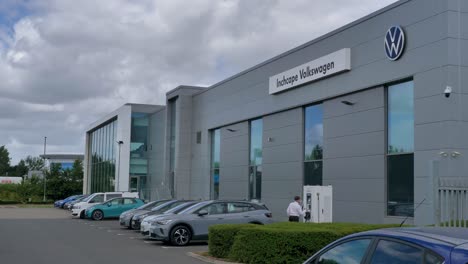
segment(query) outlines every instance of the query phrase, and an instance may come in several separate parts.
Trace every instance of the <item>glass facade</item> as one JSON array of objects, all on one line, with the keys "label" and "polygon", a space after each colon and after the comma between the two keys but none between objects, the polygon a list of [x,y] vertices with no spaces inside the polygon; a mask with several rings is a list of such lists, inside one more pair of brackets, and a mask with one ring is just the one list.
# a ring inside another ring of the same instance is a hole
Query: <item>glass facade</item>
[{"label": "glass facade", "polygon": [[323,108],[322,104],[310,106],[305,108],[304,113],[305,118],[304,131],[304,140],[305,144],[304,149],[304,185],[322,185],[323,161]]},{"label": "glass facade", "polygon": [[263,127],[263,119],[258,119],[250,122],[250,156],[249,179],[249,199],[261,200],[262,174],[262,159]]},{"label": "glass facade", "polygon": [[215,200],[219,198],[219,183],[220,177],[219,179],[220,171],[220,129],[217,129],[212,131],[211,136],[211,198]]},{"label": "glass facade", "polygon": [[131,131],[130,154],[130,191],[136,192],[140,192],[140,198],[145,199],[149,198],[149,193],[146,193],[146,182],[148,170],[148,159],[147,154],[148,138],[149,118],[148,114],[144,113],[132,113],[131,124]]},{"label": "glass facade", "polygon": [[175,197],[175,156],[176,134],[176,117],[177,113],[176,107],[177,99],[173,99],[169,101],[170,126],[169,159],[169,180],[171,192],[172,197]]},{"label": "glass facade", "polygon": [[407,82],[389,86],[387,92],[387,125],[388,129],[387,134],[387,214],[391,216],[414,216],[414,114],[414,110],[413,81]]},{"label": "glass facade", "polygon": [[116,154],[117,119],[89,133],[89,154],[88,160],[90,161],[89,166],[90,193],[99,192],[104,192],[115,191]]}]

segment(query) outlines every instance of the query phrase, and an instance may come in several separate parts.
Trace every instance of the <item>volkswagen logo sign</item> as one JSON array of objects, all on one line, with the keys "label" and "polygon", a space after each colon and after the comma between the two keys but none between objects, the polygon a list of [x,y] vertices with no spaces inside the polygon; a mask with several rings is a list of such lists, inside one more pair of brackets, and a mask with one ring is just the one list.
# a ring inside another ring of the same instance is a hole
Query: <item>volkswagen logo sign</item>
[{"label": "volkswagen logo sign", "polygon": [[403,30],[400,26],[394,26],[389,29],[388,30],[385,36],[385,50],[386,54],[389,59],[394,61],[399,59],[403,53],[405,46],[405,34]]}]

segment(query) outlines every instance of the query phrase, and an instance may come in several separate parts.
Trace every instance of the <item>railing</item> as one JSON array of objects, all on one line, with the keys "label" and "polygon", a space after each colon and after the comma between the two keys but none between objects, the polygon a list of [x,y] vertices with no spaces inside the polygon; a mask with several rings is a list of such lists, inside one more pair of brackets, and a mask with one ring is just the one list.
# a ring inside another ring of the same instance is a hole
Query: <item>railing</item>
[{"label": "railing", "polygon": [[435,214],[436,226],[457,227],[468,227],[468,180],[460,178],[454,179],[439,179],[435,181]]}]

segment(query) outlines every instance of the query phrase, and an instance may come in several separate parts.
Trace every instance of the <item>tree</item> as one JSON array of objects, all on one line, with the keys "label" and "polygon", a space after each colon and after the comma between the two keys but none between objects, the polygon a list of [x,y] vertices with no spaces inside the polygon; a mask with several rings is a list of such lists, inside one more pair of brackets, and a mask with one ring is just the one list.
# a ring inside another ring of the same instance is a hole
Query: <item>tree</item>
[{"label": "tree", "polygon": [[30,171],[38,171],[43,169],[44,167],[44,161],[42,158],[38,157],[27,156],[27,157],[25,160],[26,165]]},{"label": "tree", "polygon": [[72,168],[63,170],[60,164],[51,164],[50,170],[46,172],[47,180],[47,195],[49,199],[62,199],[69,196],[78,194],[82,193],[83,175],[83,166],[81,161],[77,160],[74,163]]},{"label": "tree", "polygon": [[3,176],[7,174],[9,170],[10,166],[10,160],[9,153],[6,147],[5,146],[1,146],[0,149],[0,176]]},{"label": "tree", "polygon": [[27,175],[29,170],[24,160],[21,160],[18,164],[9,168],[8,175],[11,176],[23,177],[23,176]]}]

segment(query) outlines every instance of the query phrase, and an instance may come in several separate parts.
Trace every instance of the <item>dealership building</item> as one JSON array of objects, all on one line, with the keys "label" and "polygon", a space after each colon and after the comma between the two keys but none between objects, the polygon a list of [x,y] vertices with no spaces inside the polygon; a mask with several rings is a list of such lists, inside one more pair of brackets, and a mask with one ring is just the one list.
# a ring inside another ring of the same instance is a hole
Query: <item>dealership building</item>
[{"label": "dealership building", "polygon": [[[93,124],[86,133],[85,173],[84,192],[137,190],[147,199],[153,200],[170,197],[200,199],[256,199],[268,205],[276,219],[284,221],[286,208],[295,195],[301,195],[304,185],[331,185],[333,189],[333,222],[399,223],[408,216],[408,224],[433,224],[447,208],[444,198],[446,188],[460,191],[455,198],[458,205],[468,204],[468,139],[468,27],[468,2],[456,0],[402,0],[325,35],[279,55],[209,87],[180,86],[167,93],[166,106],[126,105]],[[457,208],[456,213],[465,216],[464,209]]]}]

